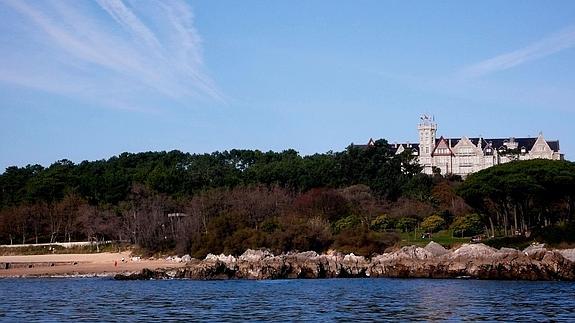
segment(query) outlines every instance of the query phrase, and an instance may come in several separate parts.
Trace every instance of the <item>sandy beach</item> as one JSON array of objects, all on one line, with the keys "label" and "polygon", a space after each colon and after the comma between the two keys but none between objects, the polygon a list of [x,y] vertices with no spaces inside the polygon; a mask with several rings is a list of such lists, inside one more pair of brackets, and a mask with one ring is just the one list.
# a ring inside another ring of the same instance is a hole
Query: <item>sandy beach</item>
[{"label": "sandy beach", "polygon": [[182,267],[184,264],[161,259],[152,260],[144,259],[133,261],[129,252],[123,252],[119,253],[74,254],[27,255],[25,256],[0,256],[0,264],[10,263],[9,269],[0,266],[0,277],[28,277],[51,276],[89,276],[93,275],[102,276],[112,276],[118,273],[125,273],[138,272],[145,268],[153,269]]}]

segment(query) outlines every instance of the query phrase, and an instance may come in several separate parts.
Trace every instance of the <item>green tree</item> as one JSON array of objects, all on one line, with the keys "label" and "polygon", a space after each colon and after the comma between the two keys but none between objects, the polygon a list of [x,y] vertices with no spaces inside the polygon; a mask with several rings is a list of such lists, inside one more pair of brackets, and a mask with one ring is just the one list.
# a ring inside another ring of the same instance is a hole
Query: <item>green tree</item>
[{"label": "green tree", "polygon": [[454,235],[463,237],[466,236],[471,236],[479,234],[484,231],[484,226],[482,222],[481,217],[477,214],[469,214],[465,216],[459,217],[455,220],[451,226]]},{"label": "green tree", "polygon": [[425,218],[421,224],[421,228],[426,232],[436,232],[443,228],[445,224],[445,220],[441,217],[438,215],[432,215],[426,218]]},{"label": "green tree", "polygon": [[402,231],[403,232],[409,232],[414,230],[417,225],[417,219],[409,217],[403,217],[399,219],[398,219],[396,223],[396,228]]},{"label": "green tree", "polygon": [[538,228],[561,222],[568,222],[573,220],[575,193],[575,165],[567,161],[560,161],[537,159],[534,160],[517,161],[495,166],[470,175],[461,185],[457,191],[464,198],[467,203],[482,213],[487,215],[486,219],[491,230],[491,234],[495,235],[495,227],[500,228],[504,235],[519,232],[524,232],[533,228]]},{"label": "green tree", "polygon": [[391,218],[387,215],[383,214],[378,216],[373,220],[371,221],[370,225],[370,229],[374,231],[382,232],[385,231],[393,226],[393,222]]}]

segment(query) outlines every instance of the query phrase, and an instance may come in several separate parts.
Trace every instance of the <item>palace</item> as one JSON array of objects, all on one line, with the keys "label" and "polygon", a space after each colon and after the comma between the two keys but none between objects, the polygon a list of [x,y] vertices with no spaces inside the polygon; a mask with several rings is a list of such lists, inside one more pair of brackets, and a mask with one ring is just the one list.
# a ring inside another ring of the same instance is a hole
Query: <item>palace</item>
[{"label": "palace", "polygon": [[[396,155],[408,149],[417,156],[425,174],[432,174],[434,170],[444,174],[454,174],[464,177],[469,174],[492,166],[516,160],[541,159],[564,160],[564,155],[560,151],[558,140],[547,141],[541,132],[536,138],[518,138],[514,137],[489,139],[480,137],[476,138],[463,137],[459,138],[436,138],[437,126],[433,118],[425,115],[421,117],[421,122],[418,126],[419,138],[419,143],[390,144],[390,148]],[[374,143],[371,138],[368,146]]]}]

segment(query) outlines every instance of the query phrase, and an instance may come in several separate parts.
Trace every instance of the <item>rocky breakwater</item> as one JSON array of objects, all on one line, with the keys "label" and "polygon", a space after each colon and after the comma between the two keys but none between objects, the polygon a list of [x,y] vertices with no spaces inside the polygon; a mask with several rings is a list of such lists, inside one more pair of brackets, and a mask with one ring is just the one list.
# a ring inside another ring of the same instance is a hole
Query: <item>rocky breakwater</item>
[{"label": "rocky breakwater", "polygon": [[408,246],[396,251],[375,256],[370,259],[352,254],[345,255],[340,253],[321,254],[311,251],[307,252],[276,255],[264,250],[248,250],[239,257],[209,254],[204,260],[191,259],[184,268],[151,271],[146,269],[140,273],[129,275],[117,275],[116,279],[153,279],[182,278],[206,280],[213,279],[266,279],[311,278],[374,277],[429,278],[451,278],[466,277],[480,279],[547,280],[575,280],[575,249],[563,250],[549,250],[542,245],[534,245],[522,251],[508,248],[498,250],[482,244],[465,244],[455,250],[447,250],[437,243],[431,242],[425,247]]},{"label": "rocky breakwater", "polygon": [[369,272],[371,277],[400,277],[439,278],[457,278],[464,277],[480,279],[535,280],[575,280],[575,259],[573,249],[560,251],[547,249],[542,245],[531,246],[522,251],[509,248],[496,249],[482,244],[464,244],[460,248],[450,251],[444,249],[439,245],[433,242],[424,248],[412,246],[403,248],[396,252],[381,255],[371,258]]}]

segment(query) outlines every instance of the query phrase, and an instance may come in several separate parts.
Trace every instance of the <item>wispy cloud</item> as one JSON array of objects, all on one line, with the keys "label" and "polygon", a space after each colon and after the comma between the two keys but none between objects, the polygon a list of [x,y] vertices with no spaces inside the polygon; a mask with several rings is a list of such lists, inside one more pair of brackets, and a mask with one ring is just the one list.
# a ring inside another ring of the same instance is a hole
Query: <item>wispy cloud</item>
[{"label": "wispy cloud", "polygon": [[[64,1],[36,2],[17,0],[7,0],[0,3],[0,17],[11,22],[0,24],[0,32],[4,34],[5,45],[0,55],[1,82],[28,87],[49,92],[99,101],[105,104],[112,95],[115,102],[125,102],[126,106],[132,108],[140,104],[149,105],[150,97],[157,101],[164,99],[182,102],[189,98],[209,99],[223,101],[223,96],[207,74],[202,59],[201,40],[193,24],[192,10],[185,2],[177,0],[167,2],[155,1],[140,3],[118,0],[99,0],[95,3]],[[18,39],[5,36],[15,32],[20,33]]]},{"label": "wispy cloud", "polygon": [[508,53],[502,54],[466,67],[459,72],[460,76],[472,78],[479,77],[489,74],[509,69],[527,62],[548,56],[558,52],[575,46],[575,26],[571,26],[525,47]]}]

